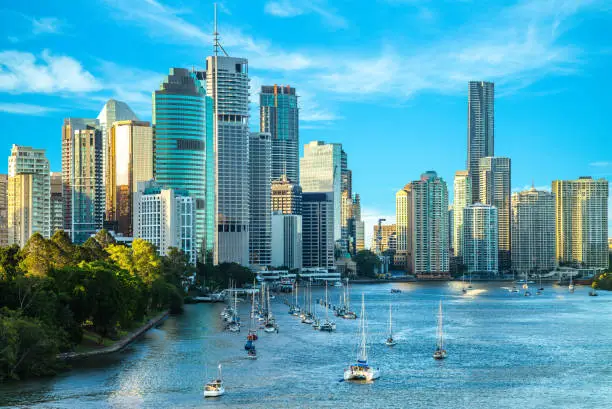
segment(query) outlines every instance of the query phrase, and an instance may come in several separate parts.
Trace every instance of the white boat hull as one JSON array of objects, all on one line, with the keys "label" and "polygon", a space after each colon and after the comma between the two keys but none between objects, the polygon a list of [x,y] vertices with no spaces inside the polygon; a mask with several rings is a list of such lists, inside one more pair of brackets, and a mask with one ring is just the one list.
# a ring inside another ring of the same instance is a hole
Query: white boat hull
[{"label": "white boat hull", "polygon": [[276,328],[270,327],[264,327],[264,331],[268,333],[272,333],[276,332]]},{"label": "white boat hull", "polygon": [[380,370],[369,367],[366,369],[353,369],[349,368],[344,371],[344,381],[372,381],[380,377]]},{"label": "white boat hull", "polygon": [[204,397],[217,397],[222,396],[225,392],[225,391],[224,387],[222,387],[216,390],[204,390]]}]

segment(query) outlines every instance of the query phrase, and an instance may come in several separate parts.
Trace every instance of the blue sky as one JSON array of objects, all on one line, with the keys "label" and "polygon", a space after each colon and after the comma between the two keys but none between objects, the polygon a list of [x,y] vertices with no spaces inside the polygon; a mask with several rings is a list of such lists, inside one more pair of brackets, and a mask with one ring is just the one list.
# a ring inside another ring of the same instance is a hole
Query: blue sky
[{"label": "blue sky", "polygon": [[[354,1],[347,0],[273,1],[240,0],[219,2],[220,38],[230,55],[249,58],[254,102],[260,84],[292,84],[301,96],[301,143],[317,139],[343,143],[353,170],[354,190],[361,194],[364,216],[369,226],[380,214],[392,220],[395,212],[394,191],[433,168],[451,185],[454,172],[465,167],[466,151],[467,81],[484,80],[496,82],[496,155],[512,158],[512,188],[520,189],[533,183],[538,187],[549,187],[553,179],[567,179],[585,175],[610,178],[612,174],[611,108],[612,82],[612,3],[608,0],[384,0]],[[0,150],[7,157],[12,143],[46,148],[54,170],[61,170],[61,122],[67,116],[95,117],[106,99],[113,97],[128,103],[143,120],[151,117],[151,96],[170,67],[201,67],[211,51],[212,2],[193,0],[93,0],[48,2],[46,1],[4,2],[0,10]],[[257,103],[253,103],[251,128],[258,128]],[[6,172],[7,160],[0,161],[0,172]]]}]

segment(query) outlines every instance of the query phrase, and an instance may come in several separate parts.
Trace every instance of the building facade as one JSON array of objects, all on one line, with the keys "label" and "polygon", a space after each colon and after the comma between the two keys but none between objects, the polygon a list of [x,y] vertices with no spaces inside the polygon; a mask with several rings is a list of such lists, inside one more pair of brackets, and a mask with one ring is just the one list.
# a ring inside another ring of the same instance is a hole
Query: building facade
[{"label": "building facade", "polygon": [[110,128],[108,135],[106,162],[107,166],[105,184],[106,189],[105,224],[106,228],[127,237],[133,237],[133,208],[134,204],[133,195],[137,190],[137,182],[144,182],[153,179],[153,135],[150,123],[146,122],[128,120],[114,122]]},{"label": "building facade", "polygon": [[490,157],[494,156],[494,83],[481,81],[470,81],[468,85],[468,106],[467,169],[472,179],[472,203],[479,202],[480,183],[479,174],[480,160],[485,157]]},{"label": "building facade", "polygon": [[455,172],[454,183],[454,189],[452,233],[452,243],[453,255],[456,257],[462,257],[462,251],[463,247],[462,243],[463,235],[463,211],[468,205],[472,204],[472,188],[471,179],[468,171],[464,170]]},{"label": "building facade", "polygon": [[429,171],[421,175],[421,180],[412,182],[412,270],[414,274],[447,274],[449,270],[448,216],[448,194],[446,182],[433,171]]},{"label": "building facade", "polygon": [[513,193],[512,198],[512,270],[520,273],[535,272],[548,272],[556,266],[555,241],[555,198],[551,192],[541,191],[532,188],[525,191]]},{"label": "building facade", "polygon": [[304,155],[300,161],[300,181],[302,189],[304,193],[323,192],[332,192],[332,203],[334,211],[334,223],[333,227],[334,237],[334,241],[342,239],[341,218],[342,197],[341,158],[342,148],[340,144],[334,143],[327,143],[319,141],[313,141],[308,144],[304,145]]},{"label": "building facade", "polygon": [[272,181],[271,186],[271,211],[278,211],[284,214],[290,214],[301,215],[302,211],[301,196],[302,198],[302,190],[299,185],[288,180],[287,176],[281,176],[281,178]]},{"label": "building facade", "polygon": [[480,203],[495,206],[498,212],[498,244],[499,258],[498,265],[500,272],[509,271],[511,267],[511,159],[503,157],[485,157],[480,160],[480,179],[479,183],[480,193]]},{"label": "building facade", "polygon": [[260,96],[260,132],[266,132],[271,134],[272,153],[271,158],[271,168],[272,180],[276,180],[286,175],[287,179],[294,183],[299,184],[299,116],[298,101],[295,88],[288,86],[262,86]]},{"label": "building facade", "polygon": [[477,203],[475,204],[466,206],[463,210],[464,215],[463,220],[463,238],[464,250],[462,254],[463,263],[466,267],[468,272],[475,272],[495,275],[498,274],[498,242],[497,209],[493,206]]},{"label": "building facade", "polygon": [[[371,248],[375,254],[380,254],[385,251],[390,250],[397,251],[397,243],[396,224],[382,225],[379,231],[379,227],[376,223],[373,227],[373,232]],[[378,244],[380,239],[380,245]]]},{"label": "building facade", "polygon": [[107,162],[109,134],[113,123],[117,121],[132,120],[138,121],[138,118],[132,110],[125,102],[109,99],[104,106],[97,117],[100,129],[102,133],[102,148],[103,154],[102,158],[103,180],[107,180],[106,172],[108,167]]},{"label": "building facade", "polygon": [[277,267],[284,266],[290,269],[302,269],[302,216],[295,214],[285,214],[278,211],[272,213],[271,222],[272,230],[271,253],[271,265]]},{"label": "building facade", "polygon": [[330,192],[311,193],[303,193],[302,200],[303,213],[302,214],[302,266],[305,268],[324,268],[328,269],[334,267],[334,251],[335,247],[334,232],[334,194]]},{"label": "building facade", "polygon": [[567,263],[592,268],[607,268],[609,263],[608,254],[608,196],[609,192],[608,181],[604,179],[593,179],[589,177],[581,177],[576,180],[557,180],[552,182],[552,192],[555,196],[555,217],[556,255],[557,261],[561,264]]},{"label": "building facade", "polygon": [[412,245],[413,221],[412,205],[413,185],[410,183],[396,193],[396,220],[397,250],[394,259],[394,265],[403,267],[410,272],[412,271],[412,254],[413,250]]},{"label": "building facade", "polygon": [[272,238],[271,223],[271,167],[272,141],[269,133],[251,133],[249,149],[250,206],[249,253],[249,263],[253,266],[271,266],[271,242]]},{"label": "building facade", "polygon": [[51,192],[49,162],[46,157],[45,150],[24,146],[13,145],[8,161],[8,198],[8,218],[7,222],[8,238],[8,245],[17,244],[22,248],[33,233],[39,233],[47,239],[51,236],[50,202]]},{"label": "building facade", "polygon": [[195,224],[197,217],[195,201],[186,190],[174,189],[167,189],[152,181],[147,182],[139,182],[134,197],[134,203],[135,211],[133,215],[134,238],[141,238],[153,244],[160,256],[165,256],[170,247],[178,248],[185,253],[190,263],[195,264],[197,259],[198,253]]},{"label": "building facade", "polygon": [[215,143],[216,151],[215,164],[217,240],[215,258],[217,262],[235,262],[247,266],[249,262],[249,178],[248,171],[249,127],[248,123],[249,111],[249,88],[248,61],[243,58],[220,56],[218,57],[207,57],[205,77],[208,95],[213,98],[216,115]]},{"label": "building facade", "polygon": [[214,204],[210,202],[209,191],[215,187],[207,183],[207,170],[210,166],[206,151],[212,149],[209,143],[211,139],[213,115],[212,101],[207,95],[205,85],[197,73],[181,68],[171,68],[169,74],[153,94],[154,156],[153,174],[157,182],[164,187],[184,191],[193,198],[196,212],[195,228],[196,242],[195,248],[199,255],[204,257],[207,250],[211,250],[214,245],[213,225],[211,212]]},{"label": "building facade", "polygon": [[51,194],[50,201],[50,234],[52,235],[57,231],[64,231],[64,216],[63,211],[64,205],[63,197],[62,172],[50,172],[50,189]]},{"label": "building facade", "polygon": [[0,248],[8,245],[8,174],[0,174]]}]

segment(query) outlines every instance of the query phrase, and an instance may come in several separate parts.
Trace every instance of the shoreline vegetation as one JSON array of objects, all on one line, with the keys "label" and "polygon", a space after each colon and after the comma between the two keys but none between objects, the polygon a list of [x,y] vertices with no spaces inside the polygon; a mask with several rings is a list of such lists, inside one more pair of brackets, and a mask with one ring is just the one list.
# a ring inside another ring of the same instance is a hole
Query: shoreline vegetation
[{"label": "shoreline vegetation", "polygon": [[189,264],[186,255],[176,248],[171,248],[164,257],[158,256],[152,244],[140,239],[134,240],[131,248],[116,243],[107,231],[102,230],[81,245],[74,245],[64,231],[58,231],[48,240],[36,232],[21,250],[17,245],[0,248],[0,382],[54,374],[69,367],[63,357],[87,356],[122,348],[161,320],[167,314],[181,313],[183,309],[185,277],[194,272],[196,268]]}]

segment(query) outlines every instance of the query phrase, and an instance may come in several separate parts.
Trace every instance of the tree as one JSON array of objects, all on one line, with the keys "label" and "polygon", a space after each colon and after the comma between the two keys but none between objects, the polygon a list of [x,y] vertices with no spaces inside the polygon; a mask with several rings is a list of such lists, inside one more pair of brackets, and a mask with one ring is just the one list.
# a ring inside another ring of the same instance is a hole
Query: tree
[{"label": "tree", "polygon": [[116,240],[110,234],[106,229],[101,229],[95,234],[94,238],[100,245],[103,249],[105,249],[111,245],[112,245],[116,244]]},{"label": "tree", "polygon": [[141,239],[135,239],[132,244],[132,258],[135,271],[147,285],[151,284],[161,276],[161,260],[156,251],[155,247],[148,241]]},{"label": "tree", "polygon": [[370,277],[375,277],[375,271],[380,265],[380,259],[372,251],[368,250],[362,250],[357,253],[353,259],[357,265],[357,271],[359,275]]},{"label": "tree", "polygon": [[37,232],[32,235],[22,250],[22,255],[23,259],[19,267],[29,275],[42,276],[46,275],[50,269],[53,263],[53,257],[50,244],[41,234]]},{"label": "tree", "polygon": [[248,268],[241,265],[237,263],[222,263],[216,266],[218,271],[216,279],[219,282],[226,288],[229,286],[229,278],[233,281],[237,287],[241,287],[245,284],[251,284],[255,277],[254,273]]},{"label": "tree", "polygon": [[114,262],[122,269],[127,271],[135,275],[135,269],[133,260],[132,255],[132,250],[126,246],[122,245],[111,244],[106,248],[106,252],[109,254],[109,258]]},{"label": "tree", "polygon": [[17,244],[13,244],[13,245],[5,247],[0,247],[0,280],[11,280],[18,274],[19,266],[22,260],[22,255],[21,255],[19,246]]},{"label": "tree", "polygon": [[182,282],[185,276],[193,274],[195,268],[190,264],[186,254],[181,250],[175,247],[170,247],[166,253],[166,256],[162,257],[162,271],[165,281],[174,285],[178,288],[182,288]]},{"label": "tree", "polygon": [[81,254],[83,259],[87,261],[91,261],[100,260],[106,259],[109,255],[95,238],[91,237],[85,241],[81,247]]}]

